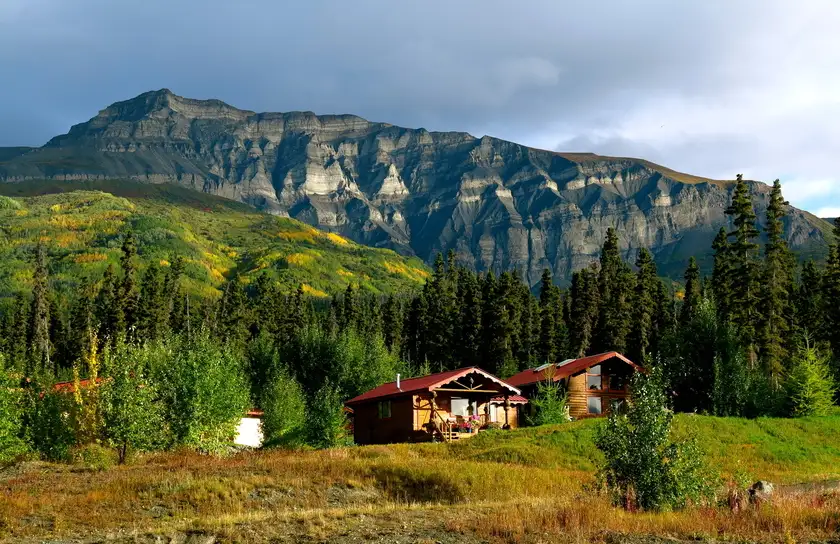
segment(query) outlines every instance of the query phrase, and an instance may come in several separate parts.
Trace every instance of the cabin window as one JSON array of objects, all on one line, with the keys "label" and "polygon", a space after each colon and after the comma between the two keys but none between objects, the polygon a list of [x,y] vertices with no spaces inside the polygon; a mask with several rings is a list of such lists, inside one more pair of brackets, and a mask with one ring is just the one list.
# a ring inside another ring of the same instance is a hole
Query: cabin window
[{"label": "cabin window", "polygon": [[625,405],[625,399],[610,399],[610,413],[621,413]]},{"label": "cabin window", "polygon": [[597,365],[590,368],[587,373],[587,389],[592,390],[601,390],[603,385],[603,379],[601,373],[601,365]]},{"label": "cabin window", "polygon": [[629,376],[623,373],[619,373],[610,376],[609,383],[610,389],[617,391],[622,391],[626,390],[627,385]]},{"label": "cabin window", "polygon": [[459,416],[466,417],[477,414],[477,402],[464,398],[452,398],[450,402],[450,412],[452,416]]},{"label": "cabin window", "polygon": [[588,397],[587,403],[588,405],[588,413],[592,415],[602,415],[602,399],[599,397]]},{"label": "cabin window", "polygon": [[391,417],[391,401],[390,400],[386,401],[380,401],[378,404],[378,413],[379,419],[385,419]]}]

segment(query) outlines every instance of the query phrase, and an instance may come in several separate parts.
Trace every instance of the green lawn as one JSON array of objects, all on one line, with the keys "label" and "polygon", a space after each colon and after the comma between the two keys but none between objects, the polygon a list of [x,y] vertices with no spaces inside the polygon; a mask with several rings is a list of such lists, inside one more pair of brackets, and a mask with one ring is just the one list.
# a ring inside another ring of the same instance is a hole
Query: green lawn
[{"label": "green lawn", "polygon": [[[742,470],[755,479],[764,479],[785,484],[840,479],[840,408],[832,416],[797,419],[770,418],[744,419],[679,414],[675,417],[674,436],[695,435],[711,463],[726,477]],[[450,456],[479,461],[492,461],[530,466],[555,467],[567,470],[593,472],[600,454],[592,443],[597,420],[585,420],[562,425],[526,428],[508,432],[503,431],[482,433],[474,438],[445,445],[415,445],[430,457]]]}]

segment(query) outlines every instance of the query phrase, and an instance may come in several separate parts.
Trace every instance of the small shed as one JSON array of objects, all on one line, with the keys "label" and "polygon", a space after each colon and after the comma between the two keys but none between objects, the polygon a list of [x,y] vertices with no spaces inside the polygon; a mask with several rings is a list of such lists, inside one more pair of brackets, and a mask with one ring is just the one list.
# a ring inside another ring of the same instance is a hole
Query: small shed
[{"label": "small shed", "polygon": [[568,359],[556,364],[552,363],[518,373],[506,381],[512,385],[521,389],[526,397],[533,398],[537,391],[537,385],[541,382],[550,381],[563,384],[568,393],[569,415],[575,419],[604,416],[620,407],[626,400],[629,395],[629,383],[633,373],[644,370],[619,352],[614,351],[576,359]]},{"label": "small shed", "polygon": [[401,380],[398,374],[396,381],[384,384],[345,402],[354,412],[354,439],[357,444],[430,441],[436,439],[448,441],[471,437],[481,430],[495,427],[513,428],[519,425],[519,407],[528,403],[519,390],[476,366],[414,378]]},{"label": "small shed", "polygon": [[264,438],[262,430],[262,422],[263,412],[258,410],[250,410],[241,418],[237,428],[234,444],[247,447],[258,448],[262,446]]}]

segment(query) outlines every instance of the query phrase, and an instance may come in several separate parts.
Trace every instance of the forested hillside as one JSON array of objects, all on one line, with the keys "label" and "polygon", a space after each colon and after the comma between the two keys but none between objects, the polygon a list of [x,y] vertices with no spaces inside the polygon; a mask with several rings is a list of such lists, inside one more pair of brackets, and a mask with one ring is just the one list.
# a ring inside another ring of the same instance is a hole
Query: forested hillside
[{"label": "forested hillside", "polygon": [[351,284],[373,292],[393,292],[419,286],[429,274],[419,259],[406,259],[391,252],[361,246],[337,235],[325,233],[297,221],[260,213],[249,206],[171,185],[150,185],[118,181],[114,182],[33,182],[0,185],[0,299],[31,289],[34,249],[40,241],[49,260],[51,289],[71,297],[89,281],[98,281],[108,266],[118,262],[123,236],[132,231],[137,248],[137,265],[141,273],[152,263],[165,270],[180,257],[183,288],[193,295],[213,298],[227,279],[236,278],[245,284],[264,272],[289,290],[302,285],[306,293],[324,297]]}]

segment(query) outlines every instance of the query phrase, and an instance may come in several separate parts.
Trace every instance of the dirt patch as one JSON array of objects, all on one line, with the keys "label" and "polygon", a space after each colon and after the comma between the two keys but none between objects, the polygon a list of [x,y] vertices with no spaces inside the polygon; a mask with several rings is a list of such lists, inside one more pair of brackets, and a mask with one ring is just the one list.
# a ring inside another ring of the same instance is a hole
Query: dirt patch
[{"label": "dirt patch", "polygon": [[443,475],[435,473],[401,467],[378,467],[373,470],[373,474],[380,489],[393,500],[404,503],[428,503],[457,504],[465,501],[464,493],[459,486]]},{"label": "dirt patch", "polygon": [[352,486],[348,485],[338,486],[329,487],[327,494],[327,505],[330,507],[339,507],[365,505],[382,502],[383,498],[382,492],[378,489]]}]

